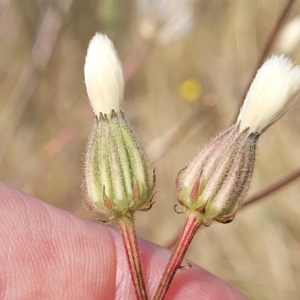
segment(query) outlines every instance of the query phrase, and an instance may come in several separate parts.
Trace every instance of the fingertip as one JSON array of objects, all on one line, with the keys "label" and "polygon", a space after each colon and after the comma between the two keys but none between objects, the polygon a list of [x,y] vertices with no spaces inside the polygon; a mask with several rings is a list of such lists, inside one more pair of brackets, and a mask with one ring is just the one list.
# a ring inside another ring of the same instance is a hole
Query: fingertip
[{"label": "fingertip", "polygon": [[17,299],[19,294],[25,299],[61,299],[66,297],[70,299],[115,299],[116,261],[115,244],[110,232],[99,224],[89,222],[57,208],[40,201],[29,195],[0,184],[0,212],[1,240],[5,240],[0,249],[0,261],[1,267],[0,276],[6,284],[5,288],[0,288],[0,298]]},{"label": "fingertip", "polygon": [[[29,300],[41,294],[59,299],[58,295],[67,295],[71,299],[132,299],[134,291],[120,235],[116,232],[98,224],[81,219],[69,213],[42,202],[29,195],[10,188],[0,182],[0,211],[1,239],[6,241],[0,252],[0,259],[1,267],[0,274],[3,281],[8,283],[5,289],[0,290],[0,299],[4,294],[11,299],[16,299],[16,290]],[[247,298],[218,278],[193,263],[192,269],[178,271],[165,299],[175,299],[240,300]],[[148,291],[151,297],[153,297],[164,269],[171,254],[168,250],[145,240],[139,239],[142,264]],[[13,287],[18,286],[18,291]]]}]

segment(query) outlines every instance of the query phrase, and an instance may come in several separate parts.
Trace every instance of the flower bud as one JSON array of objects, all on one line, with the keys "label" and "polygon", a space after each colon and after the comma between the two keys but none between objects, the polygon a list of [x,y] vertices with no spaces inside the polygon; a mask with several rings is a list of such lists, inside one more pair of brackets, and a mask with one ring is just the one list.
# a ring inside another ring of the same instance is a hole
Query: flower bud
[{"label": "flower bud", "polygon": [[211,142],[183,171],[179,173],[177,180],[178,201],[189,209],[195,210],[202,214],[202,223],[209,225],[212,220],[216,220],[222,222],[226,222],[234,216],[246,194],[250,186],[255,160],[255,148],[258,135],[248,135],[247,130],[240,133],[237,127],[233,126]]},{"label": "flower bud", "polygon": [[118,114],[114,112],[109,116],[100,114],[100,118],[95,120],[94,126],[89,141],[85,159],[84,176],[84,181],[85,203],[90,209],[103,213],[110,217],[117,217],[129,212],[133,212],[148,206],[154,184],[154,180],[153,173],[148,165],[145,152],[131,130],[122,113]]},{"label": "flower bud", "polygon": [[124,81],[123,81],[121,65],[111,42],[106,36],[96,34],[90,43],[86,59],[85,70],[85,78],[89,99],[96,116],[89,140],[85,158],[83,190],[85,195],[84,204],[91,210],[106,214],[110,218],[116,218],[130,212],[151,206],[151,196],[154,183],[154,174],[150,167],[144,150],[131,129],[120,109],[120,105],[123,95]]},{"label": "flower bud", "polygon": [[250,186],[255,162],[256,150],[256,144],[260,134],[264,131],[284,114],[298,95],[300,91],[300,68],[294,65],[287,59],[282,56],[273,56],[260,68],[249,90],[236,124],[215,139],[183,170],[177,176],[176,184],[179,203],[185,206],[188,210],[197,211],[201,216],[201,221],[207,226],[214,220],[225,223],[232,220],[236,212],[240,208]]}]

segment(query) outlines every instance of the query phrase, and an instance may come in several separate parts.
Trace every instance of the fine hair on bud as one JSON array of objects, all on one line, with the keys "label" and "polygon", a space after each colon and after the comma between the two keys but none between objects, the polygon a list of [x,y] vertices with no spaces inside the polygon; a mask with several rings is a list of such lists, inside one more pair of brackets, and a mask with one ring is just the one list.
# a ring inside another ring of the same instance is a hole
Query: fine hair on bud
[{"label": "fine hair on bud", "polygon": [[201,151],[195,159],[184,169],[179,174],[176,181],[178,202],[189,210],[196,211],[201,215],[201,219],[204,225],[209,225],[214,220],[225,223],[232,219],[240,207],[250,187],[255,162],[256,146],[259,134],[255,133],[249,133],[248,129],[242,132],[234,125],[217,137]]},{"label": "fine hair on bud", "polygon": [[85,158],[83,190],[84,194],[84,204],[89,209],[104,214],[110,218],[116,218],[125,214],[131,212],[151,206],[152,200],[151,196],[155,180],[154,174],[149,164],[146,153],[141,144],[126,121],[122,112],[117,114],[113,111],[110,116],[100,113],[99,118],[95,118],[93,129],[90,136],[86,153]]}]

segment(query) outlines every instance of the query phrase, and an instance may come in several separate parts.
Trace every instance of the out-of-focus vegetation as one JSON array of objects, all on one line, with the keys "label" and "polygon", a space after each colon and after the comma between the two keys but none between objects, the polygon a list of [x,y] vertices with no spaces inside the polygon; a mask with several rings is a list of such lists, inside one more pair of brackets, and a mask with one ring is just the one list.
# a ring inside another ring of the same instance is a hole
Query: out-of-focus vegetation
[{"label": "out-of-focus vegetation", "polygon": [[[160,244],[165,244],[177,234],[184,219],[172,210],[177,200],[173,181],[176,175],[204,144],[232,123],[240,105],[240,101],[267,38],[285,4],[284,0],[242,0],[154,1],[154,8],[145,0],[72,0],[0,0],[0,177],[1,181],[84,218],[94,220],[97,216],[85,210],[81,204],[82,155],[93,120],[93,113],[88,103],[83,78],[83,67],[88,42],[96,31],[106,33],[114,42],[122,61],[125,61],[124,72],[127,79],[124,107],[127,117],[149,150],[157,175],[155,203],[151,211],[137,215],[137,229],[140,236]],[[300,295],[300,184],[296,182],[237,214],[236,219],[230,225],[216,224],[199,231],[188,253],[188,257],[242,291],[251,299],[299,299]],[[300,167],[300,102],[298,101],[284,118],[269,129],[258,142],[259,151],[252,193],[259,190]],[[290,55],[294,61],[300,64],[300,48],[296,47]],[[300,13],[300,4],[295,3],[288,19]],[[153,19],[161,30],[154,36]],[[144,40],[152,37],[152,42]]]}]

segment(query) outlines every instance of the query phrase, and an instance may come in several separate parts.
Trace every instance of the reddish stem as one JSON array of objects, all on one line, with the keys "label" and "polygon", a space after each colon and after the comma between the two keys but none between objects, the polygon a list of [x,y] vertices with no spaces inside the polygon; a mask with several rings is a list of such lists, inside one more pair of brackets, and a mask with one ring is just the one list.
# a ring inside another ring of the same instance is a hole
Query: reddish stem
[{"label": "reddish stem", "polygon": [[118,227],[122,237],[124,248],[125,248],[126,256],[129,267],[131,277],[134,287],[137,300],[147,300],[148,298],[147,294],[141,266],[140,256],[138,247],[133,215],[129,216],[123,217],[117,220]]},{"label": "reddish stem", "polygon": [[182,261],[187,250],[189,246],[197,231],[201,224],[201,219],[195,213],[187,212],[184,226],[180,236],[167,265],[153,299],[156,300],[161,300],[165,297],[175,275],[177,271],[181,266]]}]

